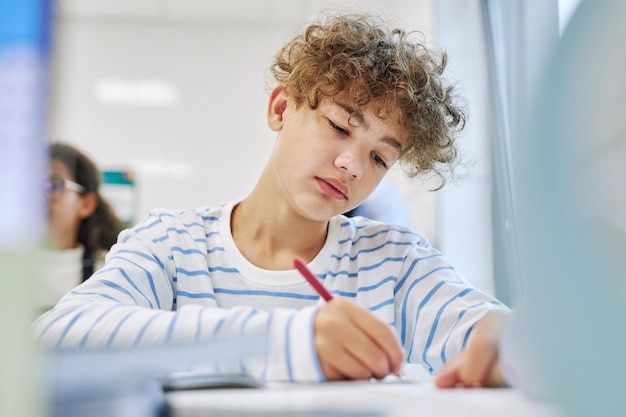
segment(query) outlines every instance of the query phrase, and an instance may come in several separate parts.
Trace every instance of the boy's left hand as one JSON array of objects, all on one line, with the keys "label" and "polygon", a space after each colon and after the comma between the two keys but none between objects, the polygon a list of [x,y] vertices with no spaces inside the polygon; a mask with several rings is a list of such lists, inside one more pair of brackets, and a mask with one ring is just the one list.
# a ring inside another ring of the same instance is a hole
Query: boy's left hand
[{"label": "boy's left hand", "polygon": [[490,313],[480,321],[472,332],[466,348],[455,358],[448,362],[440,373],[436,376],[435,385],[441,388],[451,388],[459,386],[466,387],[502,387],[507,385],[501,372],[499,360],[499,339],[505,324],[510,313],[497,311]]}]

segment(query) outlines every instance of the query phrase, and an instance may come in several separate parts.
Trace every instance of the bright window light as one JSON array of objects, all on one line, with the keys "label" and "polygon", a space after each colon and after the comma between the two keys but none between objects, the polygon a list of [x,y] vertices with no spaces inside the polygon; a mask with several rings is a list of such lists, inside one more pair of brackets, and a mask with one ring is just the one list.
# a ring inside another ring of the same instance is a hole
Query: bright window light
[{"label": "bright window light", "polygon": [[581,0],[558,0],[559,25],[559,33],[562,35],[566,27],[579,4],[580,4]]},{"label": "bright window light", "polygon": [[180,100],[179,94],[176,88],[169,82],[162,80],[153,80],[101,79],[96,82],[95,87],[95,95],[97,100],[102,103],[110,105],[135,106],[169,107],[177,105]]}]

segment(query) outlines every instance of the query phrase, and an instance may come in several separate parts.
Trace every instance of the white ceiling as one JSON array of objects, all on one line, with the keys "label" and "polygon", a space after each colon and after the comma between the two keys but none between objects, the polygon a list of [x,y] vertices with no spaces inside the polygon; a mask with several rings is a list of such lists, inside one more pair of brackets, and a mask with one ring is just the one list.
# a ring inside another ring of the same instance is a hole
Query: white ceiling
[{"label": "white ceiling", "polygon": [[183,20],[258,21],[270,22],[275,21],[296,21],[308,18],[320,10],[330,8],[346,8],[352,6],[369,9],[394,11],[402,3],[407,0],[251,0],[97,0],[57,0],[57,11],[60,18],[81,20],[90,19],[124,20],[133,19],[168,21]]}]

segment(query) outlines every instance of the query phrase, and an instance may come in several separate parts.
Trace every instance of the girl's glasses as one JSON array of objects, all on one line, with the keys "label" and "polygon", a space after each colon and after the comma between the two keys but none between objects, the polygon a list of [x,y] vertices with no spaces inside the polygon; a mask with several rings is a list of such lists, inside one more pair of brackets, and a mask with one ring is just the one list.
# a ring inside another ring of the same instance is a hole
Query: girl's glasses
[{"label": "girl's glasses", "polygon": [[66,188],[80,194],[86,190],[85,187],[73,181],[67,179],[56,177],[50,177],[46,182],[46,187],[48,198],[51,200],[57,200]]}]

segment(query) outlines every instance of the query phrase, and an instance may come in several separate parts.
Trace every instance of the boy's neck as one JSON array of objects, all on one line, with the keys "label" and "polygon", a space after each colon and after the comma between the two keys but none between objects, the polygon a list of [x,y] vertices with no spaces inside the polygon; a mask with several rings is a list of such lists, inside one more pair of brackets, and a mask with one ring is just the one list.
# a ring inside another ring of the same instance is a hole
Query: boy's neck
[{"label": "boy's neck", "polygon": [[254,193],[234,207],[231,216],[231,231],[234,241],[242,255],[253,264],[263,269],[274,270],[288,270],[293,269],[293,260],[297,257],[301,258],[308,262],[314,258],[324,246],[328,230],[328,222],[317,222],[305,221],[277,205],[275,201],[256,199]]}]

